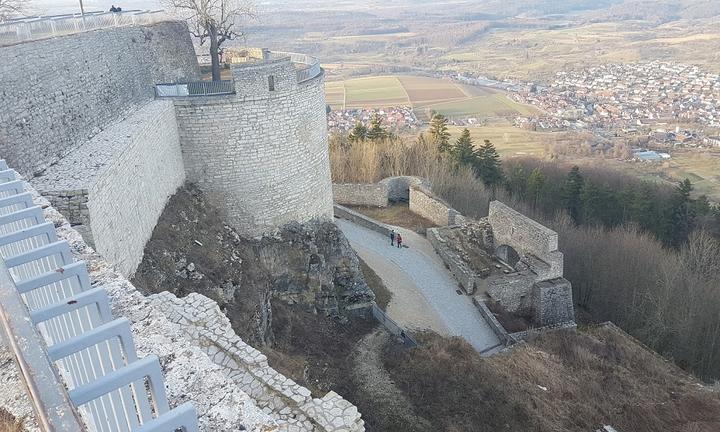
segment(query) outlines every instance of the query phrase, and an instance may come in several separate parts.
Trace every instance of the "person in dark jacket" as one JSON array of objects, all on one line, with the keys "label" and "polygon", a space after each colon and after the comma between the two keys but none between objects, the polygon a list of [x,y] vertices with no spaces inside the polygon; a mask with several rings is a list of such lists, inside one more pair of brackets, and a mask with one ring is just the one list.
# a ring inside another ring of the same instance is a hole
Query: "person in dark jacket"
[{"label": "person in dark jacket", "polygon": [[394,246],[395,235],[396,235],[394,230],[391,230],[390,235],[389,233],[391,244],[391,246]]}]

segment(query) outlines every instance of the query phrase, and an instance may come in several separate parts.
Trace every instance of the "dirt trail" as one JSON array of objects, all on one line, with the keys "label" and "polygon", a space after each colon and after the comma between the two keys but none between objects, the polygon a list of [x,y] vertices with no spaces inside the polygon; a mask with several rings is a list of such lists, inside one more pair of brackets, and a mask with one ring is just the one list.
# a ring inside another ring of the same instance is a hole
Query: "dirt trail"
[{"label": "dirt trail", "polygon": [[357,346],[353,359],[352,378],[358,387],[356,391],[364,393],[364,400],[373,400],[376,407],[382,407],[385,415],[392,419],[392,423],[398,426],[392,430],[431,431],[429,422],[415,413],[413,406],[404,393],[396,386],[391,377],[384,367],[382,359],[382,351],[389,340],[390,336],[384,329],[378,328],[364,337]]}]

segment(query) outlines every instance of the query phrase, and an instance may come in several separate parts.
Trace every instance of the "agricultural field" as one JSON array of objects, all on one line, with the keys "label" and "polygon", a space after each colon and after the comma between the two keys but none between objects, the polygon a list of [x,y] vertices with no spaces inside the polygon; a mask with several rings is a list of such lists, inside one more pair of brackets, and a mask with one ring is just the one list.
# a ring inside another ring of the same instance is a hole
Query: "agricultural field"
[{"label": "agricultural field", "polygon": [[529,115],[538,111],[533,107],[517,103],[508,98],[504,92],[492,88],[463,85],[448,80],[415,76],[374,76],[340,81],[333,81],[326,83],[326,98],[329,105],[336,109],[369,108],[382,108],[394,106],[412,106],[419,118],[428,120],[433,111],[441,113],[451,119],[473,117],[483,118],[494,117],[513,117],[519,115]]},{"label": "agricultural field", "polygon": [[[500,125],[469,127],[470,133],[475,145],[479,146],[487,139],[493,143],[500,154],[504,158],[516,156],[529,156],[544,157],[546,144],[567,138],[563,133],[543,132],[538,132],[521,129],[508,125]],[[452,126],[449,129],[453,141],[459,137],[464,128]]]}]

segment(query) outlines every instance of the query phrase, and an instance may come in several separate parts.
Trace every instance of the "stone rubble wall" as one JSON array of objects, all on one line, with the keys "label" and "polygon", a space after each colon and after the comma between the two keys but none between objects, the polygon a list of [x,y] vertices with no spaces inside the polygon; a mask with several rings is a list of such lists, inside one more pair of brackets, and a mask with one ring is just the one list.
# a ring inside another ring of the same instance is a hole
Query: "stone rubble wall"
[{"label": "stone rubble wall", "polygon": [[146,104],[124,120],[113,124],[47,170],[42,175],[31,180],[34,186],[59,210],[68,217],[88,242],[119,269],[124,276],[131,276],[142,259],[145,246],[168,200],[184,182],[185,174],[173,104],[169,101],[157,100]]},{"label": "stone rubble wall", "polygon": [[410,188],[410,195],[409,206],[411,211],[427,219],[440,226],[454,225],[454,215],[457,213],[443,201],[433,195],[429,188],[424,186],[414,186]]},{"label": "stone rubble wall", "polygon": [[334,183],[332,186],[334,203],[344,205],[348,205],[378,207],[385,207],[391,202],[410,201],[410,187],[422,184],[422,178],[411,176],[398,176],[386,178],[376,183],[344,183],[346,184]]},{"label": "stone rubble wall", "polygon": [[526,267],[537,275],[536,281],[548,280],[563,277],[563,255],[558,250],[558,236],[556,232],[546,227],[498,201],[492,201],[490,205],[488,219],[493,229],[496,248],[502,245],[507,245],[513,248],[522,256],[533,256],[523,261]]},{"label": "stone rubble wall", "polygon": [[463,289],[467,295],[473,295],[476,290],[476,281],[481,277],[475,272],[474,272],[466,262],[446,244],[446,240],[440,235],[437,228],[430,228],[426,230],[426,236],[437,253]]},{"label": "stone rubble wall", "polygon": [[533,299],[532,292],[535,281],[535,277],[529,272],[518,272],[509,274],[496,276],[488,279],[486,292],[489,297],[497,302],[510,312],[515,313],[523,310],[527,310],[533,307]]},{"label": "stone rubble wall", "polygon": [[[222,211],[228,223],[245,235],[258,236],[291,222],[305,223],[314,220],[331,221],[333,213],[323,75],[298,85],[295,66],[287,60],[242,67],[232,66],[238,94],[226,96],[174,98],[180,134],[180,139],[188,180],[198,185],[212,203]],[[274,76],[275,91],[268,91],[268,76]]]},{"label": "stone rubble wall", "polygon": [[193,46],[186,25],[180,22],[162,22],[154,25],[105,29],[0,47],[0,98],[2,105],[0,112],[0,155],[21,174],[28,177],[43,170],[95,135],[107,125],[154,98],[154,83],[195,80],[200,76]]},{"label": "stone rubble wall", "polygon": [[86,262],[91,282],[94,287],[103,286],[110,297],[112,312],[115,317],[125,317],[130,321],[136,347],[140,358],[150,354],[158,355],[163,370],[168,398],[171,408],[191,400],[197,410],[201,431],[213,432],[218,431],[228,432],[240,430],[266,432],[279,431],[277,419],[261,410],[253,399],[225,374],[225,370],[210,359],[201,347],[188,338],[182,326],[173,323],[102,257],[93,250],[63,216],[29,185],[25,188],[32,193],[35,203],[42,206],[45,218],[55,225],[59,239],[67,241],[76,260],[82,260]]},{"label": "stone rubble wall", "polygon": [[333,198],[335,203],[345,205],[376,207],[388,207],[388,190],[386,186],[380,183],[370,183],[368,184],[333,184],[332,187]]},{"label": "stone rubble wall", "polygon": [[187,335],[217,364],[223,367],[226,373],[240,388],[251,396],[264,411],[278,419],[280,430],[295,431],[364,431],[364,424],[357,408],[332,391],[321,399],[313,399],[309,390],[298,385],[294,381],[283,376],[268,365],[266,356],[243,342],[233,331],[229,321],[215,302],[199,294],[193,293],[181,299],[167,292],[164,292],[150,297],[153,307],[161,311],[173,322],[180,325]]},{"label": "stone rubble wall", "polygon": [[563,278],[558,278],[553,280],[537,282],[533,287],[532,300],[535,313],[535,320],[538,324],[543,326],[569,322],[575,322],[571,283]]}]

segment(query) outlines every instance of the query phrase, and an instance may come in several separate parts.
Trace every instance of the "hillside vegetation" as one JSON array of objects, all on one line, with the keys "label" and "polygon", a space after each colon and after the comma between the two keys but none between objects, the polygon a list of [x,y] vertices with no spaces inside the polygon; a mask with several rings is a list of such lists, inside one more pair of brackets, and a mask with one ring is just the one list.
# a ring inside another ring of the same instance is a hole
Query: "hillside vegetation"
[{"label": "hillside vegetation", "polygon": [[593,431],[604,425],[613,425],[617,430],[639,432],[676,431],[710,432],[720,429],[720,393],[699,384],[692,378],[638,344],[622,332],[611,326],[585,328],[577,333],[566,331],[544,334],[505,353],[482,359],[470,346],[460,339],[447,339],[425,334],[420,347],[406,351],[390,349],[385,354],[386,364],[394,381],[407,395],[419,415],[431,424],[430,430],[407,426],[406,431]]}]

